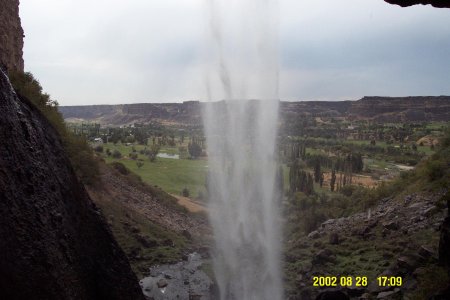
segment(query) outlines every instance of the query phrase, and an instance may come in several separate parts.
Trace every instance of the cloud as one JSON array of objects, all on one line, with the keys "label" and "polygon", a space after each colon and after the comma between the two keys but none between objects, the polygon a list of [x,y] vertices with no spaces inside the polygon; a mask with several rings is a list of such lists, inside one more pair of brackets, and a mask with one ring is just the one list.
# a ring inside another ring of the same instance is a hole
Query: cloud
[{"label": "cloud", "polygon": [[[206,98],[205,79],[211,66],[204,52],[208,46],[206,0],[132,0],[128,1],[110,0],[89,1],[85,0],[22,0],[20,10],[25,33],[25,68],[35,74],[46,90],[63,105],[102,103],[167,102]],[[280,54],[280,95],[281,99],[354,99],[366,95],[426,95],[450,94],[450,18],[448,10],[421,6],[404,8],[389,5],[380,0],[304,1],[280,0],[279,24]]]},{"label": "cloud", "polygon": [[286,11],[285,27],[291,30],[281,30],[281,98],[294,100],[303,99],[355,99],[365,95],[432,95],[449,94],[450,90],[446,82],[450,82],[450,19],[446,10],[440,10],[427,7],[417,7],[406,9],[387,5],[382,1],[339,1],[339,4],[330,4],[328,8],[320,7],[325,1],[318,1],[311,9],[311,13],[298,20],[293,12]]}]

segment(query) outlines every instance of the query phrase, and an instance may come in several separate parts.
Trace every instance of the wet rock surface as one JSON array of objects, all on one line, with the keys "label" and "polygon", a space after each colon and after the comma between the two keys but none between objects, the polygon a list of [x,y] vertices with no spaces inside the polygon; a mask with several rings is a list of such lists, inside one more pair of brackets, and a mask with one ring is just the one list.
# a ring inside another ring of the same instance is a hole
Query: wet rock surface
[{"label": "wet rock surface", "polygon": [[188,254],[187,260],[173,264],[168,264],[159,266],[155,266],[150,269],[150,276],[144,278],[139,282],[145,296],[149,299],[157,300],[186,299],[193,299],[204,300],[215,299],[213,291],[213,282],[207,274],[200,269],[203,263],[202,257],[197,253]]},{"label": "wet rock surface", "polygon": [[87,194],[83,186],[78,180],[64,151],[61,140],[53,127],[27,99],[20,99],[13,90],[6,75],[0,72],[0,253],[0,299],[19,299],[144,299],[137,280],[124,254],[112,236],[102,216]]}]

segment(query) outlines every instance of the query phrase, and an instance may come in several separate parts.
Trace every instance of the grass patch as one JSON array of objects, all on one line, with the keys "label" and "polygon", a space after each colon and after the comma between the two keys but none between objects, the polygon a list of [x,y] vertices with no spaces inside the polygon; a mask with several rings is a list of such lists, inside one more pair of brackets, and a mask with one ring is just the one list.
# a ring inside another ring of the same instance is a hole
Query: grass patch
[{"label": "grass patch", "polygon": [[[112,151],[117,150],[122,153],[122,158],[116,159],[102,154],[108,164],[116,161],[120,162],[134,173],[141,177],[144,182],[153,186],[157,186],[161,188],[165,191],[173,194],[182,195],[182,191],[185,187],[189,190],[191,197],[197,197],[200,191],[205,192],[205,178],[207,171],[208,162],[205,160],[181,159],[161,158],[158,157],[155,162],[150,162],[147,157],[138,152],[145,147],[141,145],[134,146],[138,154],[138,158],[143,160],[144,165],[139,168],[136,163],[137,161],[126,157],[132,150],[132,146],[128,146],[120,144],[115,145],[111,144],[107,144],[103,147],[108,148]],[[178,154],[172,151],[171,154]]]}]

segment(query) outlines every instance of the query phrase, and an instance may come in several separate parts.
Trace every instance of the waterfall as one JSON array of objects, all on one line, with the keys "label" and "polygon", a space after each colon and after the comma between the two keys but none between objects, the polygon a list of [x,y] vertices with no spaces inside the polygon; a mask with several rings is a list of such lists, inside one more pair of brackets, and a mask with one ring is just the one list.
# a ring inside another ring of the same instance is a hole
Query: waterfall
[{"label": "waterfall", "polygon": [[206,81],[209,102],[205,107],[203,115],[209,161],[208,187],[210,219],[213,229],[215,244],[213,255],[214,270],[220,293],[220,299],[269,299],[274,300],[283,298],[280,259],[281,230],[280,225],[280,196],[274,181],[277,168],[275,154],[278,112],[278,3],[274,0],[209,0],[208,4],[211,35],[208,45],[208,75]]}]

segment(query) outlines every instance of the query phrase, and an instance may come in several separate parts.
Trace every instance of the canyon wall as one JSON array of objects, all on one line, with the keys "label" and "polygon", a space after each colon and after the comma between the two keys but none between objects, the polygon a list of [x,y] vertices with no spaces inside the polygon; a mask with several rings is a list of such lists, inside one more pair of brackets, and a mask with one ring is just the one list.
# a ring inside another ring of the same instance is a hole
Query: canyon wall
[{"label": "canyon wall", "polygon": [[[295,118],[302,118],[306,116],[319,117],[323,116],[347,118],[385,122],[450,121],[450,96],[431,96],[427,97],[365,97],[356,101],[318,101],[280,102],[280,119],[282,123]],[[59,110],[68,122],[94,122],[106,125],[118,126],[136,123],[148,123],[154,121],[171,124],[175,123],[197,125],[202,124],[201,110],[208,104],[194,101],[189,101],[182,103],[148,103],[113,105],[69,106],[60,106]]]},{"label": "canyon wall", "polygon": [[50,123],[31,102],[15,93],[5,71],[23,71],[24,65],[22,56],[23,36],[19,15],[19,0],[0,0],[0,96],[0,278],[0,299],[46,299],[50,300],[73,299],[131,299],[144,299],[135,274],[132,271],[125,255],[114,239],[104,219],[87,194],[83,186],[77,178],[63,147],[60,137]]},{"label": "canyon wall", "polygon": [[78,180],[63,147],[61,140],[54,128],[28,100],[17,96],[13,90],[5,73],[0,70],[0,173],[0,299],[7,299],[139,299],[143,298],[138,282],[123,252],[114,239],[99,211],[88,196],[83,186]]},{"label": "canyon wall", "polygon": [[15,70],[22,71],[24,70],[23,51],[23,40],[24,34],[19,15],[19,0],[0,0],[0,67],[7,70]]}]

